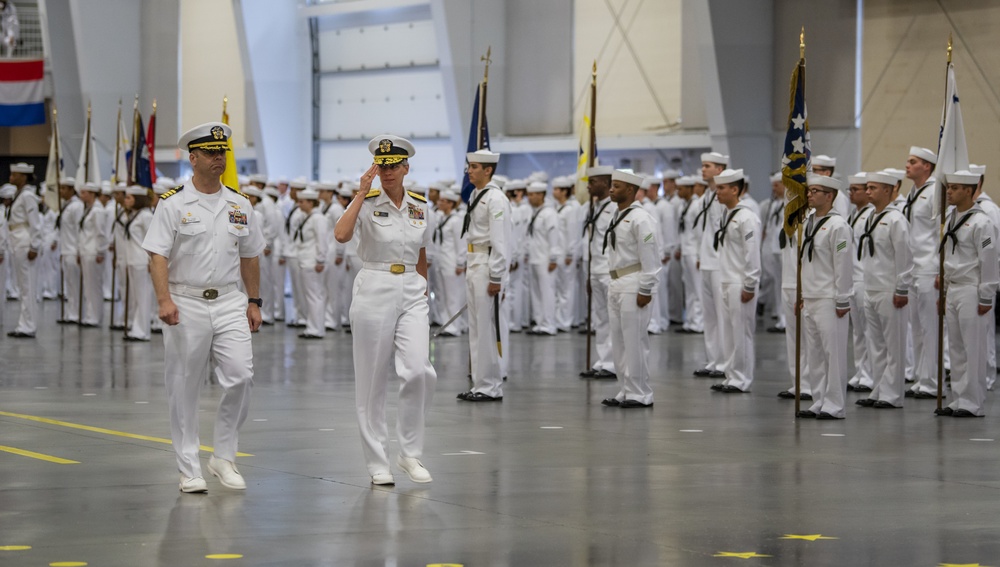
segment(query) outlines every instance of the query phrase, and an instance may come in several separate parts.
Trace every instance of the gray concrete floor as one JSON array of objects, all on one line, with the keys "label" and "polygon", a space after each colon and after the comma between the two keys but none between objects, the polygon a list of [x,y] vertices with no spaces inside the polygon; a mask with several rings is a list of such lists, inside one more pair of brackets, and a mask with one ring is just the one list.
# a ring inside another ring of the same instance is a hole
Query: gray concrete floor
[{"label": "gray concrete floor", "polygon": [[[431,351],[440,379],[429,417],[425,463],[435,478],[431,485],[415,485],[398,472],[395,488],[372,488],[364,466],[354,412],[350,335],[335,332],[322,341],[299,341],[296,330],[269,326],[254,337],[256,374],[252,411],[242,432],[240,468],[250,485],[245,493],[229,491],[210,478],[208,495],[179,495],[172,448],[156,439],[169,438],[160,337],[147,344],[124,343],[117,332],[55,325],[59,305],[45,301],[37,340],[0,339],[0,446],[77,461],[66,465],[0,450],[0,565],[29,566],[76,562],[93,566],[304,565],[421,566],[440,563],[473,566],[625,565],[914,566],[948,564],[1000,565],[1000,486],[996,440],[1000,435],[991,392],[986,419],[934,418],[934,401],[907,400],[902,411],[858,409],[849,393],[848,420],[837,422],[795,421],[792,403],[774,397],[787,383],[782,336],[758,333],[758,371],[753,394],[737,396],[710,393],[711,381],[690,376],[703,357],[702,337],[672,334],[651,337],[655,407],[650,410],[620,410],[602,407],[599,400],[613,393],[613,383],[582,380],[585,338],[575,333],[545,339],[512,334],[510,377],[502,404],[467,404],[453,398],[466,387],[466,339],[436,339]],[[202,397],[202,442],[208,443],[219,390],[207,385]],[[0,305],[11,330],[17,303]],[[205,558],[216,553],[242,555],[231,560]]]}]

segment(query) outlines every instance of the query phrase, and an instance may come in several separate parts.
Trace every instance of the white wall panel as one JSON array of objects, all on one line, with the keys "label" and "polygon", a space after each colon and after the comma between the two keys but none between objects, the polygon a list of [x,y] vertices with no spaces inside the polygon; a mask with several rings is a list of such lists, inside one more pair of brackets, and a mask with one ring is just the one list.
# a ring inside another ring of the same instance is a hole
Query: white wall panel
[{"label": "white wall panel", "polygon": [[[320,179],[337,180],[345,177],[357,181],[372,163],[372,157],[367,148],[368,139],[356,141],[328,142],[320,144],[320,161],[319,165]],[[423,185],[444,178],[460,178],[461,172],[455,172],[454,160],[451,148],[450,139],[412,139],[417,154],[410,160],[410,171],[406,179],[416,181]]]},{"label": "white wall panel", "polygon": [[449,135],[442,91],[441,72],[435,68],[419,68],[363,73],[330,74],[322,77],[320,83],[320,139],[325,140],[366,140],[377,134],[387,132],[407,137],[445,137]]},{"label": "white wall panel", "polygon": [[320,30],[319,35],[320,71],[342,71],[380,69],[418,65],[437,65],[438,57],[433,23],[429,20],[327,30]]}]

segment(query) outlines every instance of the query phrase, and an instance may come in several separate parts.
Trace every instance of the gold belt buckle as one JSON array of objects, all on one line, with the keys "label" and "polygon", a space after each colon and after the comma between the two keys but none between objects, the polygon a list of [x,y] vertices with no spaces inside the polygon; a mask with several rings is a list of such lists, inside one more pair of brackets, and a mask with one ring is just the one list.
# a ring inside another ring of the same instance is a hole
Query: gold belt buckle
[{"label": "gold belt buckle", "polygon": [[470,243],[468,245],[468,252],[473,253],[474,251],[474,245]]},{"label": "gold belt buckle", "polygon": [[390,272],[393,274],[401,274],[405,272],[405,265],[401,264],[392,264],[390,267]]},{"label": "gold belt buckle", "polygon": [[202,294],[203,298],[207,299],[212,300],[216,299],[219,295],[218,289],[207,289]]}]

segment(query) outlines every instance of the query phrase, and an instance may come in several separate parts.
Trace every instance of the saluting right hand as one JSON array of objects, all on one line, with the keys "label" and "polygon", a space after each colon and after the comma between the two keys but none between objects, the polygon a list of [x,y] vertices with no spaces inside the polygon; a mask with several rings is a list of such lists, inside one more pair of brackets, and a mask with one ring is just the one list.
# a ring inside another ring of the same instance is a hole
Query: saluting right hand
[{"label": "saluting right hand", "polygon": [[378,165],[373,163],[371,167],[361,176],[360,183],[359,192],[358,194],[363,196],[367,194],[371,187],[371,185],[378,172]]}]

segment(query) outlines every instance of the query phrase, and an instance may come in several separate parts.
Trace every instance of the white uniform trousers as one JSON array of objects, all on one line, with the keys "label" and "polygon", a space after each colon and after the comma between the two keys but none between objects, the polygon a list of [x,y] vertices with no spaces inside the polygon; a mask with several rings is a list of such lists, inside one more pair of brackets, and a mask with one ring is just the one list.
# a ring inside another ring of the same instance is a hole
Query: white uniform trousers
[{"label": "white uniform trousers", "polygon": [[302,273],[298,258],[286,258],[286,264],[288,271],[291,288],[292,298],[291,311],[286,314],[286,322],[289,322],[298,324],[305,323],[305,297],[302,282]]},{"label": "white uniform trousers", "polygon": [[75,255],[66,255],[61,257],[62,267],[62,290],[64,306],[62,307],[64,321],[79,322],[79,307],[81,298],[80,275],[80,267],[78,263],[78,257]]},{"label": "white uniform trousers", "polygon": [[543,264],[530,264],[531,274],[530,289],[532,318],[535,322],[532,330],[542,333],[553,335],[557,333],[556,321],[555,272],[548,271],[548,263]]},{"label": "white uniform trousers", "polygon": [[13,271],[11,279],[15,280],[20,294],[20,313],[18,323],[15,332],[32,334],[36,332],[38,312],[38,273],[41,256],[36,256],[35,260],[27,260],[28,249],[14,249],[7,255]]},{"label": "white uniform trousers", "polygon": [[680,260],[672,256],[667,265],[667,295],[668,297],[667,320],[668,325],[671,321],[684,321],[685,296],[683,278],[683,267]]},{"label": "white uniform trousers", "polygon": [[994,314],[992,310],[984,315],[979,315],[978,310],[979,298],[977,286],[959,286],[953,285],[948,288],[946,298],[946,321],[951,340],[949,346],[951,350],[952,374],[951,384],[953,399],[948,406],[953,410],[964,409],[978,416],[984,416],[987,386],[984,369],[987,363],[987,342],[989,338],[988,327],[994,327]]},{"label": "white uniform trousers", "polygon": [[[362,263],[356,255],[345,256],[344,265],[345,263],[345,275],[342,284],[344,292],[341,294],[342,302],[341,308],[343,313],[349,316],[352,304],[354,284],[359,273],[362,268]],[[349,325],[349,318],[347,322]]]},{"label": "white uniform trousers", "polygon": [[351,290],[344,287],[344,283],[347,276],[344,263],[342,262],[338,265],[333,262],[329,262],[325,271],[326,276],[325,280],[327,288],[327,294],[325,324],[326,329],[338,330],[344,322],[346,313],[343,309],[344,303],[343,296],[351,294]]},{"label": "white uniform trousers", "polygon": [[117,274],[113,275],[113,269],[115,268],[112,264],[112,260],[114,256],[112,252],[106,250],[105,255],[105,261],[101,264],[102,274],[102,289],[103,299],[108,300],[120,300],[119,293],[119,287],[121,284],[117,278]]},{"label": "white uniform trousers", "polygon": [[[781,308],[787,323],[785,335],[786,351],[786,357],[789,375],[791,382],[788,391],[794,394],[795,388],[795,353],[797,319],[794,312],[794,303],[796,293],[794,289],[783,289],[781,297],[782,302]],[[811,362],[810,350],[806,347],[803,339],[801,351],[800,376],[800,394],[813,394],[814,386],[808,369]]]},{"label": "white uniform trousers", "polygon": [[[112,318],[112,325],[116,327],[126,326],[125,317],[125,309],[124,304],[125,298],[126,276],[127,267],[122,260],[119,260],[120,264],[114,268],[113,277],[114,275],[114,294],[111,307],[114,315]],[[105,256],[105,262],[109,261],[110,256]]]},{"label": "white uniform trousers", "polygon": [[760,299],[759,303],[764,304],[764,314],[777,316],[782,310],[780,296],[781,279],[780,266],[780,255],[762,252],[761,257]]},{"label": "white uniform trousers", "polygon": [[706,362],[705,369],[715,371],[723,371],[724,357],[722,347],[720,327],[722,314],[722,304],[721,277],[718,270],[701,270],[702,284],[702,303],[704,338],[706,354]]},{"label": "white uniform trousers", "polygon": [[82,316],[80,324],[97,325],[101,323],[103,312],[103,280],[106,272],[107,256],[102,263],[98,264],[95,256],[81,256],[80,265],[83,277],[82,300]]},{"label": "white uniform trousers", "polygon": [[300,272],[299,277],[303,296],[304,322],[306,326],[304,330],[305,334],[316,336],[325,336],[326,295],[325,272],[317,273],[314,268],[299,267]]},{"label": "white uniform trousers", "polygon": [[815,413],[825,412],[835,417],[845,417],[845,407],[846,375],[844,371],[847,360],[847,336],[849,319],[847,315],[838,318],[836,314],[836,303],[834,299],[804,299],[802,314],[804,350],[810,353],[808,373],[812,387],[813,404],[809,409]]},{"label": "white uniform trousers", "polygon": [[577,300],[576,296],[578,283],[577,264],[573,261],[567,266],[563,258],[557,264],[555,283],[556,309],[556,325],[559,330],[568,331],[575,323],[575,312]]},{"label": "white uniform trousers", "polygon": [[873,389],[868,399],[884,401],[900,408],[903,404],[905,355],[904,350],[908,311],[908,306],[898,310],[893,304],[894,291],[877,292],[867,291],[865,297],[865,305],[867,325],[868,349],[872,364]]},{"label": "white uniform trousers", "polygon": [[[996,380],[996,371],[997,367],[996,360],[996,326],[995,322],[987,325],[987,342],[986,346],[987,354],[986,365],[984,371],[988,390],[992,390]],[[994,317],[994,311],[987,315],[992,318]],[[993,310],[997,309],[995,301]],[[949,351],[950,349],[950,341],[949,343]]]},{"label": "white uniform trousers", "polygon": [[59,268],[60,258],[58,246],[56,250],[46,249],[45,254],[41,257],[42,263],[40,267],[39,286],[40,295],[45,299],[52,299],[58,296],[59,290]]},{"label": "white uniform trousers", "polygon": [[871,388],[873,384],[871,359],[868,352],[866,335],[867,331],[867,321],[865,315],[863,282],[854,282],[854,288],[850,300],[850,319],[852,328],[855,375],[849,379],[849,384],[853,386],[866,386]]},{"label": "white uniform trousers", "polygon": [[[637,293],[633,291],[629,292],[616,291],[614,282],[608,293],[608,306],[610,335],[613,348],[615,365],[619,390],[615,397],[617,401],[632,400],[647,404],[653,403],[653,393],[649,381],[649,334],[647,330],[652,313],[652,302],[641,309],[636,303]],[[624,277],[637,279],[636,274]]]},{"label": "white uniform trousers", "polygon": [[660,314],[664,312],[666,306],[660,293],[667,291],[665,289],[666,266],[659,271],[656,286],[652,292],[650,304],[647,306],[651,308],[650,321],[647,330],[651,333],[658,334],[668,327],[664,322]]},{"label": "white uniform trousers", "polygon": [[[466,276],[466,288],[468,305],[470,354],[473,386],[471,391],[495,397],[502,396],[503,372],[497,348],[498,339],[494,319],[494,298],[486,294],[489,283],[489,267],[486,263],[467,267]],[[501,305],[500,314],[500,325],[502,329],[506,324],[506,310]],[[509,352],[505,349],[504,355],[509,357]],[[501,304],[509,300],[504,298]]]},{"label": "white uniform trousers", "polygon": [[272,254],[273,262],[273,270],[272,274],[273,278],[274,316],[275,320],[285,320],[286,312],[285,289],[285,282],[287,275],[287,263],[281,264],[278,258]]},{"label": "white uniform trousers", "polygon": [[429,318],[431,323],[440,325],[447,321],[449,315],[445,313],[446,307],[446,303],[443,298],[444,294],[441,277],[436,265],[431,265],[428,270],[428,280],[429,294],[428,298],[429,310]]},{"label": "white uniform trousers", "polygon": [[577,276],[576,287],[576,305],[574,319],[574,324],[578,326],[586,324],[588,306],[587,291],[587,283],[590,279],[586,262],[582,262],[580,266],[577,266],[576,272]]},{"label": "white uniform trousers", "polygon": [[741,299],[742,285],[725,283],[721,285],[722,308],[719,314],[719,333],[721,337],[721,351],[726,355],[721,369],[725,374],[724,385],[734,386],[745,392],[750,390],[754,377],[755,359],[754,336],[756,320],[756,294],[750,302],[743,303]]},{"label": "white uniform trousers", "polygon": [[211,300],[171,294],[179,313],[179,325],[163,325],[165,378],[171,422],[171,434],[179,471],[186,477],[202,476],[199,454],[199,392],[209,373],[211,360],[215,368],[215,375],[223,392],[218,408],[214,428],[214,454],[223,460],[234,461],[238,447],[238,431],[248,415],[253,374],[251,335],[246,314],[248,297],[242,292],[235,291]]},{"label": "white uniform trousers", "polygon": [[592,274],[591,281],[592,308],[591,323],[594,332],[597,359],[591,368],[595,370],[604,370],[614,373],[616,369],[613,353],[610,329],[608,296],[611,279],[609,274]]},{"label": "white uniform trousers", "polygon": [[669,281],[670,265],[674,263],[672,259],[666,265],[662,265],[662,269],[659,273],[659,282],[654,295],[656,296],[659,309],[652,314],[651,318],[655,319],[660,331],[665,331],[669,328],[670,322],[670,296]]},{"label": "white uniform trousers", "polygon": [[913,386],[912,390],[936,394],[937,390],[938,336],[938,313],[937,308],[938,290],[934,289],[935,276],[915,276],[909,295],[909,308],[914,357],[914,378],[916,382]]},{"label": "white uniform trousers", "polygon": [[518,269],[509,271],[509,280],[508,285],[505,291],[506,295],[504,300],[510,304],[509,315],[509,324],[510,330],[517,332],[521,330],[524,326],[523,321],[525,317],[524,309],[526,305],[523,300],[523,292],[521,283],[529,269],[527,263],[523,262],[518,262]]},{"label": "white uniform trousers", "polygon": [[356,407],[363,449],[368,470],[371,475],[390,472],[388,452],[388,429],[385,408],[390,365],[394,361],[396,373],[400,380],[397,411],[396,433],[402,457],[421,458],[423,450],[426,408],[431,405],[437,377],[435,370],[429,361],[429,333],[428,304],[426,295],[427,281],[414,271],[401,274],[366,269],[362,269],[355,279],[350,317],[353,335],[353,352],[356,388]]},{"label": "white uniform trousers", "polygon": [[128,273],[127,289],[125,294],[128,298],[127,308],[128,312],[128,320],[126,324],[126,333],[132,337],[146,340],[150,338],[151,329],[152,303],[150,299],[153,295],[151,278],[148,265],[132,265],[127,267]]},{"label": "white uniform trousers", "polygon": [[266,256],[262,253],[259,257],[259,270],[260,276],[259,291],[262,302],[261,313],[262,321],[269,324],[274,322],[275,303],[274,274],[274,267],[275,263],[272,255]]},{"label": "white uniform trousers", "polygon": [[[454,267],[444,268],[437,265],[438,276],[441,282],[441,303],[445,317],[442,322],[446,322],[466,305],[466,289],[464,273],[456,276]],[[463,314],[455,319],[450,325],[444,328],[441,332],[456,335],[464,333],[467,329],[467,316]]]},{"label": "white uniform trousers", "polygon": [[[5,289],[8,279],[8,275],[10,271],[11,259],[10,251],[4,250],[4,261],[0,263],[0,293]],[[0,329],[5,328],[4,323],[4,313],[5,309],[0,308]],[[0,295],[0,302],[4,299],[1,293]]]},{"label": "white uniform trousers", "polygon": [[697,262],[695,257],[685,255],[681,257],[684,295],[684,321],[683,328],[689,331],[704,332],[703,312],[701,303],[703,278],[696,266]]}]

